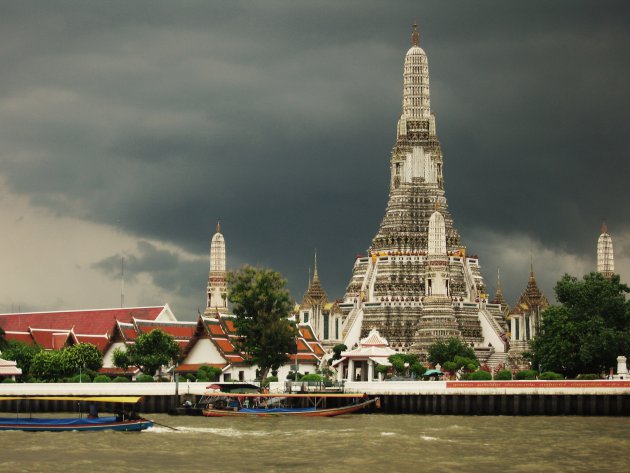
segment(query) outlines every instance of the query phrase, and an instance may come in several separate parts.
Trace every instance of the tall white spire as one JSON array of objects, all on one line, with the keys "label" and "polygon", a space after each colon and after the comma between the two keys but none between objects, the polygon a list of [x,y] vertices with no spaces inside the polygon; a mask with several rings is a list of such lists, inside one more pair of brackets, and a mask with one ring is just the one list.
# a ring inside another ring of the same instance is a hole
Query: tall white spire
[{"label": "tall white spire", "polygon": [[414,21],[412,36],[412,47],[407,51],[404,62],[403,85],[403,117],[407,120],[414,120],[429,119],[431,115],[429,84],[429,74],[427,57],[423,49],[419,47],[419,35],[416,24]]},{"label": "tall white spire", "polygon": [[224,238],[221,232],[220,222],[217,222],[216,231],[212,239],[210,249],[210,267],[207,290],[207,307],[205,313],[207,315],[216,314],[217,310],[220,313],[227,313],[227,294],[226,271],[226,247]]},{"label": "tall white spire", "polygon": [[598,239],[597,250],[597,271],[607,278],[611,278],[614,273],[614,259],[612,239],[608,233],[605,221],[602,225],[601,233]]}]

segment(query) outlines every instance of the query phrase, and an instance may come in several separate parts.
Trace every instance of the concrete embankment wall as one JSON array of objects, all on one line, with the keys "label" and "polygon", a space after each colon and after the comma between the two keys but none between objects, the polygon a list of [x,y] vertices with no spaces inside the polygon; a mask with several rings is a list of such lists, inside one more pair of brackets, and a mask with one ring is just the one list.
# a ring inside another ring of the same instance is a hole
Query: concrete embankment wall
[{"label": "concrete embankment wall", "polygon": [[[630,381],[511,381],[507,382],[364,382],[346,383],[345,392],[363,393],[381,399],[380,412],[391,414],[476,415],[578,415],[601,416],[630,416]],[[145,397],[139,409],[145,413],[164,413],[188,400],[194,403],[206,389],[207,383],[188,383],[177,386],[172,383],[84,384],[18,384],[0,385],[0,396],[107,396],[140,395]],[[15,400],[1,402],[0,411],[9,412],[77,412],[85,409],[85,405],[79,405],[76,401]],[[336,405],[340,401],[329,399],[329,407]],[[105,405],[102,410],[114,409],[115,405]],[[272,392],[281,390],[279,386],[272,386]]]},{"label": "concrete embankment wall", "polygon": [[579,415],[602,416],[630,416],[630,395],[536,395],[528,394],[524,395],[512,394],[493,395],[475,394],[449,395],[421,395],[406,394],[402,395],[387,395],[381,396],[381,412],[392,414],[423,414],[446,415]]}]

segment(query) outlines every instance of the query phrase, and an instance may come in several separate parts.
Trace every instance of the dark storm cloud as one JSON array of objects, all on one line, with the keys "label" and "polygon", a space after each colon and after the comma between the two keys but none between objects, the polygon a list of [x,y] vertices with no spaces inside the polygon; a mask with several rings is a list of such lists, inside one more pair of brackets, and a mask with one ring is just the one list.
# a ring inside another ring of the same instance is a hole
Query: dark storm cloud
[{"label": "dark storm cloud", "polygon": [[143,275],[149,277],[156,287],[172,291],[184,298],[196,298],[199,293],[203,294],[204,275],[208,272],[204,261],[192,260],[184,260],[175,252],[158,248],[149,242],[142,240],[138,242],[136,252],[132,253],[112,255],[93,264],[92,267],[113,279],[122,279],[124,271],[124,280],[129,283],[135,283]]},{"label": "dark storm cloud", "polygon": [[[413,18],[420,22],[421,44],[429,56],[433,108],[444,152],[447,196],[463,240],[487,252],[485,243],[475,237],[487,230],[506,235],[519,234],[546,247],[590,256],[602,216],[616,232],[630,231],[630,219],[626,213],[629,135],[627,118],[630,34],[627,2],[524,2],[303,2],[132,2],[15,2],[2,5],[0,29],[0,170],[13,190],[58,213],[108,224],[138,236],[177,244],[201,257],[195,271],[186,273],[178,260],[168,269],[150,265],[169,255],[140,248],[137,264],[161,286],[192,296],[191,273],[204,285],[208,243],[217,219],[222,218],[230,267],[242,262],[274,267],[286,274],[295,297],[302,296],[314,247],[319,251],[320,274],[330,295],[341,296],[349,277],[354,256],[368,247],[386,207],[389,155],[401,101],[403,60]],[[116,258],[98,263],[100,268],[116,267]]]}]

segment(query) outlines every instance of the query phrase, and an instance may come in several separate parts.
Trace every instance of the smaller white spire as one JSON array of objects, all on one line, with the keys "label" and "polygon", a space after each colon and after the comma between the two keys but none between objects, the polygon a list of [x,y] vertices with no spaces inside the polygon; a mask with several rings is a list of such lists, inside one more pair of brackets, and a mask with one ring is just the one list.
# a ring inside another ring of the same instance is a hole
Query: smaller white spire
[{"label": "smaller white spire", "polygon": [[603,222],[602,226],[601,233],[598,239],[597,250],[597,271],[605,277],[610,278],[614,273],[614,258],[612,238],[608,233],[606,222]]},{"label": "smaller white spire", "polygon": [[206,315],[216,313],[227,313],[227,294],[226,271],[226,249],[225,240],[221,232],[220,221],[217,221],[216,232],[212,239],[210,247],[210,267],[207,290],[207,304]]}]

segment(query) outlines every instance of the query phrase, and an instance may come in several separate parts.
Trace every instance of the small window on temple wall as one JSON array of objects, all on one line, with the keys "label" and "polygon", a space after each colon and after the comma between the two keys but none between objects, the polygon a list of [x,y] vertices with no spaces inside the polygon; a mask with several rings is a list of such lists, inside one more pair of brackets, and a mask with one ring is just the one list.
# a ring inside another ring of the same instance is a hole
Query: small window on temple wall
[{"label": "small window on temple wall", "polygon": [[244,381],[245,377],[245,372],[241,370],[240,372],[239,370],[239,381]]}]

